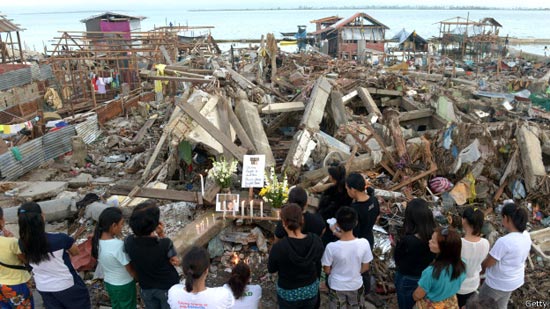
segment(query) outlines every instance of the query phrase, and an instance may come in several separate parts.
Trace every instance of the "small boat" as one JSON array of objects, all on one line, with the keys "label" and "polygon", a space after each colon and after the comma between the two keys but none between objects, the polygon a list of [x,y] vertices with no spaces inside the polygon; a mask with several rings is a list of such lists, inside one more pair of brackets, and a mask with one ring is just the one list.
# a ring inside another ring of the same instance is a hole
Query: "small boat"
[{"label": "small boat", "polygon": [[283,40],[279,42],[279,45],[284,46],[296,45],[297,43],[297,41],[295,40],[290,41],[286,40]]},{"label": "small boat", "polygon": [[280,32],[281,35],[285,37],[293,37],[295,36],[297,32]]}]

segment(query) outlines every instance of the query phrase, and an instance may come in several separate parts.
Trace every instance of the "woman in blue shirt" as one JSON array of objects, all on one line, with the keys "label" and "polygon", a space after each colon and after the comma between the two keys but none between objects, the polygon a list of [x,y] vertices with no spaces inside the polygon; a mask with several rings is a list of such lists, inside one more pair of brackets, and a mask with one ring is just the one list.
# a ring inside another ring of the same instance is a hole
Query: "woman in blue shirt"
[{"label": "woman in blue shirt", "polygon": [[458,303],[456,295],[460,287],[466,276],[465,264],[461,259],[461,250],[462,244],[460,235],[453,228],[437,228],[429,242],[430,251],[436,254],[434,262],[424,270],[418,283],[418,287],[413,294],[413,297],[416,302],[416,307],[420,309],[427,308],[458,308]]}]

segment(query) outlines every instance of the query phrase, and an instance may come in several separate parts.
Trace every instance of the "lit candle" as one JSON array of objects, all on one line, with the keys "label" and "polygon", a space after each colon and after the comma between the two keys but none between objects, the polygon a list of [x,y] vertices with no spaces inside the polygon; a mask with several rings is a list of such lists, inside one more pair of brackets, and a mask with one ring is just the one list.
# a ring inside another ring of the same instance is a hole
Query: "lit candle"
[{"label": "lit candle", "polygon": [[210,226],[209,225],[209,219],[207,216],[206,221],[206,227]]},{"label": "lit candle", "polygon": [[236,214],[237,209],[238,211],[238,206],[239,206],[237,201],[235,201],[237,200],[233,201],[232,206],[233,216],[237,215]]},{"label": "lit candle", "polygon": [[253,215],[253,200],[250,200],[250,216],[252,219]]},{"label": "lit candle", "polygon": [[199,234],[200,234],[199,224],[196,224],[196,233]]},{"label": "lit candle", "polygon": [[278,210],[276,211],[277,215],[277,218],[280,219],[280,211]]},{"label": "lit candle", "polygon": [[245,213],[245,201],[242,201],[241,208],[241,216],[244,217]]},{"label": "lit candle", "polygon": [[260,206],[260,217],[263,217],[263,201],[261,201]]}]

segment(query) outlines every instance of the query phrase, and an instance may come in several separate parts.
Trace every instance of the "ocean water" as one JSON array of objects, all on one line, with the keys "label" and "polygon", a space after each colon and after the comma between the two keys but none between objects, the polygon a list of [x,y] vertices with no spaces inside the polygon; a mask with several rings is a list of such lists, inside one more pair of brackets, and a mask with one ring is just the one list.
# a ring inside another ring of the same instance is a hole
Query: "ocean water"
[{"label": "ocean water", "polygon": [[[287,32],[296,31],[298,25],[307,25],[307,31],[315,31],[315,24],[310,24],[310,20],[336,15],[346,18],[358,10],[295,10],[229,11],[189,11],[184,8],[163,9],[138,11],[137,10],[117,11],[123,14],[148,17],[141,24],[142,31],[150,30],[155,26],[164,26],[171,22],[175,25],[204,26],[215,26],[210,30],[215,39],[259,39],[262,34],[273,32],[280,38],[280,32]],[[380,9],[364,11],[390,28],[386,33],[386,38],[390,38],[404,28],[410,31],[416,30],[419,35],[428,39],[439,34],[439,21],[459,16],[473,20],[479,20],[485,17],[493,17],[504,26],[500,30],[500,35],[522,38],[550,38],[550,11],[490,10],[420,10]],[[50,50],[55,37],[60,35],[59,31],[85,31],[85,26],[80,20],[93,15],[97,15],[100,11],[65,12],[47,13],[11,10],[4,10],[5,14],[26,29],[21,35],[26,48],[43,51],[46,44]],[[518,48],[534,53],[542,54],[544,46],[536,45],[525,45]],[[194,34],[198,34],[202,31],[198,30]]]}]

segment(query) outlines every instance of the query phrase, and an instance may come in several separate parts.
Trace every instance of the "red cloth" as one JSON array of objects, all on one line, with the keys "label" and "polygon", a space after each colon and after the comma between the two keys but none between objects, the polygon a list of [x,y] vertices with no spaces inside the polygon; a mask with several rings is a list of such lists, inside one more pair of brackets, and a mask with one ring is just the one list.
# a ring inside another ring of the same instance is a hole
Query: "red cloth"
[{"label": "red cloth", "polygon": [[101,21],[100,24],[100,28],[102,32],[127,32],[122,36],[126,39],[130,39],[131,38],[130,33],[130,22],[128,21],[110,22],[112,21]]}]

